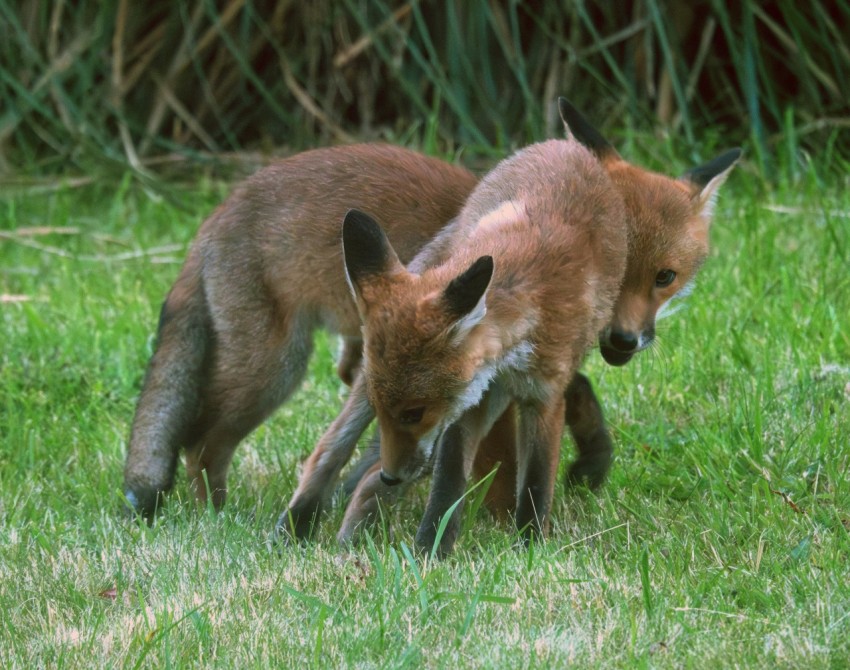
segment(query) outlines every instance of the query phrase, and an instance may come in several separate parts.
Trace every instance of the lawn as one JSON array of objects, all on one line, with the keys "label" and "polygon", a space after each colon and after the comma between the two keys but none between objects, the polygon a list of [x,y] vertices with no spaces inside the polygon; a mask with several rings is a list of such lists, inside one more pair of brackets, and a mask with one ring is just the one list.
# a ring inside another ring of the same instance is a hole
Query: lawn
[{"label": "lawn", "polygon": [[[125,446],[161,303],[199,223],[227,190],[210,180],[177,189],[179,203],[125,181],[116,184],[20,188],[0,196],[0,663],[4,667],[565,667],[848,667],[850,656],[850,191],[845,178],[811,168],[768,188],[746,160],[721,193],[712,233],[713,251],[684,310],[659,323],[657,346],[624,368],[607,368],[595,351],[585,365],[605,408],[618,453],[609,480],[599,493],[558,489],[549,540],[520,550],[510,529],[494,524],[483,511],[468,519],[454,555],[442,562],[424,562],[412,554],[412,538],[428,491],[423,487],[386,515],[385,524],[360,546],[342,551],[333,540],[343,509],[331,509],[314,544],[274,547],[269,533],[295,486],[298,466],[341,405],[343,390],[333,371],[334,338],[320,335],[308,378],[296,397],[240,446],[231,472],[228,505],[221,514],[194,509],[183,478],[150,528],[122,517],[121,480]],[[565,436],[563,463],[573,457]]]}]

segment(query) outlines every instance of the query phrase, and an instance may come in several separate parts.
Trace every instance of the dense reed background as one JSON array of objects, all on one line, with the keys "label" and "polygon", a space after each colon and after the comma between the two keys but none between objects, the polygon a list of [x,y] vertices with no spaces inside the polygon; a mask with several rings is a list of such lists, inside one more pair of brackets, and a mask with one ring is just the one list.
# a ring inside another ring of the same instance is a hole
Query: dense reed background
[{"label": "dense reed background", "polygon": [[451,155],[461,147],[470,160],[559,133],[554,98],[566,94],[607,130],[673,140],[693,158],[707,146],[745,144],[769,177],[784,152],[791,167],[810,153],[848,156],[850,60],[846,26],[850,25],[850,4],[842,0],[800,3],[793,0],[665,2],[661,0],[625,0],[621,2],[470,0],[311,0],[176,0],[128,1],[0,0],[0,175],[79,172],[88,175],[131,169],[140,174],[176,164],[280,153],[341,141],[387,139]]}]

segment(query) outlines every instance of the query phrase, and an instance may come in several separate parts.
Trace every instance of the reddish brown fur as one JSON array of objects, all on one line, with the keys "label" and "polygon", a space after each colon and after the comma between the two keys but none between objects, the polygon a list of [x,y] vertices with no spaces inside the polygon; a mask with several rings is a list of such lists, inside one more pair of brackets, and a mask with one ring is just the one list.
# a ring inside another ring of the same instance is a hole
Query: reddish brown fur
[{"label": "reddish brown fur", "polygon": [[[516,415],[514,407],[509,407],[497,421],[482,443],[472,468],[472,478],[477,482],[496,470],[485,495],[484,505],[494,518],[502,523],[508,521],[514,512],[516,504],[515,484],[516,476]],[[392,505],[406,490],[405,486],[388,487],[380,481],[381,462],[379,458],[371,459],[371,465],[360,472],[337,537],[341,544],[348,544],[358,537],[359,533],[378,517],[379,506]],[[602,425],[603,434],[607,435]]]},{"label": "reddish brown fur", "polygon": [[[427,469],[429,447],[443,434],[436,458],[431,498],[416,541],[430,550],[442,515],[461,495],[481,438],[509,399],[519,402],[521,434],[519,448],[517,524],[521,527],[545,531],[558,457],[565,398],[560,391],[571,378],[597,332],[612,339],[602,345],[616,348],[618,365],[652,341],[656,310],[689,281],[707,254],[707,233],[713,196],[741,152],[733,151],[694,171],[694,177],[678,181],[629,166],[581,118],[578,134],[594,150],[595,158],[575,142],[549,142],[526,150],[500,166],[477,187],[456,225],[445,231],[435,253],[422,252],[416,273],[406,272],[389,246],[361,267],[356,264],[364,249],[358,248],[348,268],[366,333],[366,375],[369,395],[382,427],[382,473],[387,480],[408,481]],[[527,377],[527,389],[516,378],[489,386],[487,394],[455,420],[452,409],[486,364],[528,341],[535,349],[530,368],[514,371]],[[474,320],[467,329],[450,307],[449,288],[474,269],[486,254],[495,258],[495,272],[486,295],[486,312],[466,306]],[[600,460],[584,472],[604,472],[610,459],[610,442],[592,432],[588,444],[602,445]],[[441,553],[451,548],[457,528],[457,512],[439,546]],[[303,494],[316,483],[302,480],[290,511],[304,505]],[[354,244],[361,228],[360,223],[349,226]],[[333,447],[333,427],[322,441]],[[581,389],[572,392],[581,407]],[[412,422],[402,418],[413,412],[418,418]]]},{"label": "reddish brown fur", "polygon": [[[356,373],[360,362],[359,319],[342,278],[338,223],[348,208],[357,206],[378,216],[402,262],[406,261],[454,215],[476,180],[468,172],[394,147],[356,146],[308,152],[266,169],[244,183],[203,225],[180,275],[163,306],[157,348],[150,364],[134,421],[125,473],[126,496],[139,512],[149,513],[172,484],[180,445],[187,447],[187,467],[199,498],[204,499],[208,486],[216,507],[224,502],[227,472],[235,445],[299,385],[311,349],[313,328],[323,326],[347,335],[345,351],[338,367],[341,378],[355,382],[344,409],[306,464],[301,484],[281,525],[292,523],[296,536],[304,535],[358,437],[375,414],[365,401],[365,386]],[[567,421],[587,429],[584,441],[577,440],[580,456],[570,475],[591,482],[604,475],[610,461],[610,445],[595,396],[584,378],[577,374],[567,391]],[[457,249],[449,228],[429,245],[429,260],[436,265],[452,257]],[[508,447],[510,440],[498,439],[481,450],[483,460]],[[502,319],[521,314],[523,307],[502,302]],[[426,301],[422,306],[432,325],[440,322],[439,311]],[[556,399],[547,420],[553,427],[564,400]],[[700,192],[700,206],[705,206],[719,183]],[[558,457],[551,448],[545,469],[553,469]],[[691,226],[695,238],[706,231],[699,221]],[[580,356],[552,369],[574,368]],[[485,336],[479,344],[487,350],[496,340]],[[503,224],[501,215],[481,224]],[[497,194],[487,206],[502,203]],[[630,246],[630,259],[641,252]],[[520,178],[536,179],[540,176],[530,173]],[[469,470],[468,458],[458,470]]]},{"label": "reddish brown fur", "polygon": [[[594,342],[598,331],[605,323],[606,311],[596,307],[602,302],[613,303],[626,254],[622,249],[619,255],[604,251],[609,244],[625,248],[625,233],[599,234],[592,225],[600,211],[611,202],[610,182],[594,157],[576,142],[550,142],[557,156],[548,158],[550,165],[571,176],[576,172],[594,182],[592,188],[578,187],[567,178],[560,186],[561,198],[546,198],[547,185],[534,181],[538,174],[522,172],[504,178],[525,185],[544,207],[539,216],[563,219],[559,208],[576,208],[571,234],[578,235],[568,246],[575,249],[590,249],[604,261],[610,259],[619,266],[611,270],[602,261],[595,267],[604,299],[587,301],[585,307],[577,300],[575,309],[584,310],[589,316],[562,320],[556,328],[579,328],[574,335],[580,342],[575,351],[582,352]],[[352,452],[359,436],[374,416],[361,379],[357,379],[341,413],[329,428],[305,463],[300,481],[287,510],[280,518],[279,527],[302,539],[310,534],[317,515],[333,487],[335,479]],[[405,348],[404,338],[393,340],[393,333],[413,332],[436,333],[443,324],[441,311],[428,293],[405,315],[394,314],[392,302],[385,303],[377,297],[409,280],[400,262],[398,268],[360,287],[360,298],[371,303],[373,320],[393,325],[374,341],[369,356],[378,365],[389,365],[387,344],[382,341],[384,334],[402,353]],[[424,364],[409,370],[395,384],[395,395],[412,403],[423,381],[450,393],[452,375],[469,373],[476,363],[474,359],[460,360],[442,359],[439,365],[428,364],[427,352],[408,352]],[[519,234],[498,227],[512,222],[495,220],[496,230],[487,231],[491,244],[514,248],[526,242],[541,248],[541,231],[519,230]],[[451,230],[447,229],[435,239],[413,264],[438,265],[457,251]],[[353,523],[344,526],[340,539],[348,539],[346,531],[358,527],[358,513],[365,520],[374,508],[373,494],[379,492],[362,481],[347,516]],[[567,295],[578,296],[585,288],[583,282],[565,275],[544,294],[537,295],[537,308],[543,311],[546,304],[556,303]],[[604,463],[601,471],[590,473],[587,464],[594,461],[583,455],[591,446],[602,445],[610,454],[610,441],[596,440],[581,444],[577,478],[596,484],[604,475],[610,456],[595,462]],[[583,354],[577,353],[569,359],[550,363],[556,369],[551,390],[561,396]],[[520,323],[526,306],[508,291],[492,312]],[[497,194],[482,195],[468,204],[467,209],[495,207],[501,202]],[[383,452],[409,458],[413,455],[401,442],[399,447]],[[519,257],[515,264],[517,272],[534,263]],[[550,437],[559,443],[563,414],[561,410],[559,427]],[[367,472],[363,477],[377,487],[378,478]],[[538,346],[547,346],[546,336],[540,336]],[[481,341],[484,347],[497,346],[496,342]],[[439,414],[438,403],[434,403],[429,410]],[[558,163],[558,151],[569,153]],[[430,425],[426,415],[423,425]]]},{"label": "reddish brown fur", "polygon": [[[603,161],[618,191],[622,194],[628,215],[629,245],[629,262],[611,323],[601,335],[603,354],[610,363],[621,364],[652,342],[656,314],[661,307],[684,288],[696,274],[707,256],[709,248],[708,234],[711,220],[712,201],[731,167],[731,164],[708,184],[697,184],[688,179],[675,179],[640,169],[627,163],[615,155]],[[612,333],[625,333],[636,337],[635,350],[611,354]],[[657,286],[653,280],[662,268],[675,271],[675,280],[667,286]]]},{"label": "reddish brown fur", "polygon": [[359,361],[360,322],[345,279],[340,247],[340,222],[348,208],[361,207],[377,214],[402,259],[408,260],[456,214],[477,181],[468,171],[402,148],[382,145],[357,145],[305,152],[264,169],[243,183],[202,225],[183,268],[163,307],[157,348],[150,365],[136,411],[125,469],[125,493],[135,508],[147,515],[157,504],[161,493],[171,488],[180,446],[187,448],[187,470],[201,500],[209,487],[216,507],[224,502],[228,467],[236,444],[292,393],[304,375],[315,327],[325,327],[350,338],[339,370],[344,379],[352,380]]},{"label": "reddish brown fur", "polygon": [[[601,484],[607,474],[613,454],[613,448],[601,408],[588,379],[583,374],[576,374],[564,394],[566,407],[565,420],[578,452],[578,458],[570,465],[566,482],[571,485],[582,484],[595,488]],[[502,522],[512,519],[516,511],[517,454],[516,447],[516,409],[512,404],[494,425],[482,442],[476,454],[471,477],[475,481],[487,476],[498,464],[498,468],[485,497],[484,504],[492,516]],[[352,474],[354,478],[345,484],[352,494],[337,538],[344,545],[356,539],[362,529],[375,519],[380,505],[389,506],[406,490],[405,486],[387,486],[380,481],[380,458],[376,451],[369,450]]]},{"label": "reddish brown fur", "polygon": [[[546,395],[560,396],[587,350],[595,343],[597,335],[608,322],[625,266],[626,244],[622,205],[596,159],[579,143],[554,140],[524,150],[511,162],[504,162],[485,179],[465,207],[461,217],[464,244],[458,245],[450,261],[421,275],[407,275],[394,268],[391,281],[379,277],[360,291],[366,327],[370,396],[382,427],[384,469],[394,473],[404,467],[394,462],[407,460],[407,446],[433,428],[446,410],[447,401],[432,399],[435,389],[445,390],[448,398],[465,384],[481,362],[518,343],[531,331]],[[488,313],[483,324],[470,334],[470,343],[460,350],[449,346],[451,320],[433,301],[453,277],[484,253],[497,258],[495,274],[487,300]],[[476,222],[500,201],[506,181],[532,212],[502,221],[498,226],[476,228]],[[425,419],[413,429],[393,429],[391,415],[427,400]],[[565,176],[558,189],[552,189],[553,174]],[[432,315],[423,320],[423,309]]]},{"label": "reddish brown fur", "polygon": [[[495,169],[474,192],[459,218],[451,253],[443,264],[418,274],[408,273],[391,253],[382,272],[351,275],[364,325],[368,394],[382,430],[381,460],[384,474],[406,481],[417,477],[426,466],[428,455],[419,452],[437,440],[464,389],[487,361],[498,360],[515,348],[534,350],[527,369],[514,372],[528,381],[529,388],[518,388],[513,380],[500,392],[491,390],[473,407],[466,405],[457,430],[448,432],[444,442],[458,442],[451,448],[441,446],[435,466],[435,487],[444,472],[453,480],[432,497],[416,542],[428,547],[441,514],[456,500],[475,460],[478,443],[512,400],[519,401],[522,449],[518,452],[517,523],[545,529],[559,455],[564,413],[564,393],[585,353],[609,321],[626,265],[627,241],[623,203],[597,159],[577,141],[552,141],[529,147]],[[495,271],[486,296],[487,312],[458,340],[455,317],[445,307],[444,288],[483,254],[495,258]],[[422,418],[413,425],[398,420],[406,411],[423,406]],[[449,548],[455,537],[448,533],[442,549]],[[517,203],[504,208],[506,198]]]}]

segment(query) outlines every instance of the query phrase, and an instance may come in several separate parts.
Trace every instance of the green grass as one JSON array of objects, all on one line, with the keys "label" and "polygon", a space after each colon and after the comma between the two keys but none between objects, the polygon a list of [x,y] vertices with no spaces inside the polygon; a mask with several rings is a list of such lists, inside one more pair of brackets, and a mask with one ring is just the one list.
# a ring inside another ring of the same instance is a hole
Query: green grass
[{"label": "green grass", "polygon": [[[125,444],[160,305],[200,220],[222,196],[223,188],[203,182],[176,207],[129,183],[8,194],[0,200],[0,555],[0,664],[4,667],[565,667],[848,667],[850,638],[850,194],[837,177],[820,182],[807,170],[770,189],[743,165],[721,195],[713,233],[714,251],[685,310],[659,324],[659,346],[624,369],[606,368],[595,352],[586,363],[615,435],[618,455],[608,484],[598,494],[557,492],[551,537],[528,551],[516,549],[513,535],[479,513],[448,560],[425,564],[411,557],[412,536],[427,493],[423,487],[388,515],[394,537],[381,530],[352,552],[339,549],[333,540],[342,509],[331,510],[314,545],[275,549],[269,541],[271,527],[295,486],[298,465],[340,406],[341,388],[332,371],[333,340],[321,335],[307,381],[296,397],[239,447],[231,475],[228,507],[219,516],[193,509],[182,478],[161,517],[148,529],[118,515]],[[64,229],[67,233],[20,230],[37,226]]]}]

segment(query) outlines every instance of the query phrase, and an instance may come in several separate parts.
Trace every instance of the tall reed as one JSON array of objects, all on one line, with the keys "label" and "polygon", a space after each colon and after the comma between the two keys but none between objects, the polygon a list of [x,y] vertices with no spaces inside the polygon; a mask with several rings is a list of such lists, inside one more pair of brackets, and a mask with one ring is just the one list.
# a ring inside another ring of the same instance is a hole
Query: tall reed
[{"label": "tall reed", "polygon": [[340,141],[383,139],[421,145],[436,153],[453,154],[461,145],[468,156],[493,154],[559,132],[554,98],[565,94],[611,132],[630,130],[672,138],[693,153],[711,143],[751,145],[750,155],[769,167],[776,157],[788,159],[787,139],[793,139],[793,161],[808,152],[848,157],[850,50],[845,33],[850,21],[850,3],[822,0],[801,4],[790,0],[673,2],[661,0],[631,0],[622,2],[483,0],[317,0],[153,0],[147,3],[46,0],[0,0],[0,174],[132,171],[145,178],[165,163],[206,161],[232,154],[284,152]]}]

